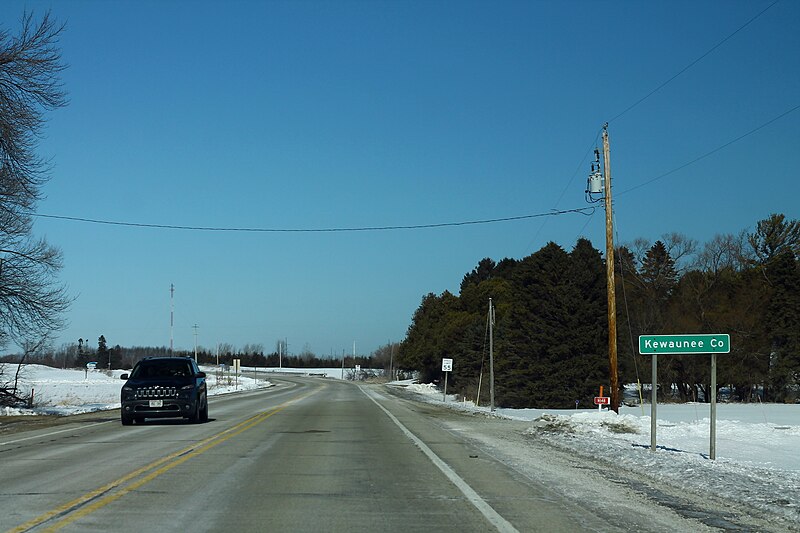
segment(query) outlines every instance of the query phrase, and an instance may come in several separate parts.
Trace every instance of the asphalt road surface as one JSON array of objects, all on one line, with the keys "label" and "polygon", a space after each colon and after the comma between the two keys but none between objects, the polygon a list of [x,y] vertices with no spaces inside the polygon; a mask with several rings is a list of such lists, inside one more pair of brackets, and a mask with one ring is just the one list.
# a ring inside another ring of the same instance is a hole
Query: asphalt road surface
[{"label": "asphalt road surface", "polygon": [[210,398],[209,422],[195,425],[179,420],[153,420],[141,425],[121,427],[117,411],[70,418],[54,425],[0,435],[0,530],[15,531],[347,531],[453,531],[710,531],[709,524],[686,516],[623,487],[614,487],[599,473],[550,451],[526,444],[519,424],[461,414],[397,397],[382,387],[315,378],[269,377],[276,386],[258,391]]}]

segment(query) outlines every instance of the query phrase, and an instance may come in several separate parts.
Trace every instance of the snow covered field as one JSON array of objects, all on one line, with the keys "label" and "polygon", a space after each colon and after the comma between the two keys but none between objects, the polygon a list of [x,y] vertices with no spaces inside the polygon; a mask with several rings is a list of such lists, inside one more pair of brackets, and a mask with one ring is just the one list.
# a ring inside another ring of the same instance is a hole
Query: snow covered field
[{"label": "snow covered field", "polygon": [[[0,416],[50,414],[66,415],[120,408],[120,390],[124,383],[119,377],[124,373],[129,373],[129,370],[91,370],[59,369],[38,365],[26,365],[21,376],[22,395],[27,396],[32,388],[34,393],[34,407],[30,409],[0,408]],[[272,385],[269,381],[241,376],[237,379],[229,374],[218,374],[215,367],[202,368],[207,373],[208,395],[212,396],[250,389],[268,387]],[[7,372],[15,371],[16,366],[8,366]]]},{"label": "snow covered field", "polygon": [[[621,407],[620,414],[592,409],[568,410],[498,409],[491,415],[487,407],[476,407],[470,402],[458,402],[450,395],[446,404],[448,408],[531,422],[526,434],[531,438],[542,439],[579,457],[606,460],[618,467],[700,493],[708,492],[753,506],[800,525],[800,405],[760,404],[718,404],[716,460],[709,460],[710,413],[708,404],[658,404],[657,452],[650,451],[650,407]],[[63,370],[29,364],[23,377],[26,387],[34,389],[36,406],[32,409],[0,408],[0,415],[51,414],[70,414],[118,408],[122,371],[103,371]],[[240,376],[237,384],[228,375],[218,376],[215,368],[209,366],[206,370],[210,396],[272,385],[265,378],[279,369],[258,369],[265,374],[258,380]],[[444,404],[441,392],[430,385],[397,382],[391,385],[416,393],[419,401]],[[280,372],[324,376],[340,379],[341,369],[281,369]]]}]

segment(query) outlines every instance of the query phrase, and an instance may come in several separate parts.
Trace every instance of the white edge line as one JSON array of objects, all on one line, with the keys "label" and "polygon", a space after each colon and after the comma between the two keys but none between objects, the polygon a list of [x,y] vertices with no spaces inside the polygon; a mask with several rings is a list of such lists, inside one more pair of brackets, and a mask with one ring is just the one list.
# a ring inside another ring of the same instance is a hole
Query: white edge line
[{"label": "white edge line", "polygon": [[35,439],[39,439],[58,434],[70,431],[79,431],[90,428],[95,426],[109,423],[114,421],[110,420],[105,421],[96,423],[88,425],[69,428],[39,435],[32,436],[5,442],[0,442],[0,446],[8,445],[29,440]]},{"label": "white edge line", "polygon": [[390,412],[376,401],[370,393],[377,394],[372,391],[368,392],[359,386],[360,390],[388,416],[403,432],[442,472],[466,497],[481,514],[499,531],[505,533],[519,532],[516,528],[498,513],[470,487],[468,483],[464,480],[448,465],[440,458],[421,440],[409,430]]}]

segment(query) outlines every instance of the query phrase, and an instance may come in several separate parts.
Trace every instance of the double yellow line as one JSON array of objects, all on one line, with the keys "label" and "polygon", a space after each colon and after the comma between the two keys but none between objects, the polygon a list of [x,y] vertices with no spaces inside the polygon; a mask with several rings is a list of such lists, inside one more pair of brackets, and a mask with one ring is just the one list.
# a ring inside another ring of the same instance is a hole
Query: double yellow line
[{"label": "double yellow line", "polygon": [[8,533],[23,533],[54,519],[57,520],[46,527],[45,531],[56,531],[106,506],[170,470],[232,438],[250,429],[283,410],[291,404],[310,396],[313,392],[285,403],[271,410],[257,414],[230,428],[190,446],[166,456],[60,506],[10,530]]}]

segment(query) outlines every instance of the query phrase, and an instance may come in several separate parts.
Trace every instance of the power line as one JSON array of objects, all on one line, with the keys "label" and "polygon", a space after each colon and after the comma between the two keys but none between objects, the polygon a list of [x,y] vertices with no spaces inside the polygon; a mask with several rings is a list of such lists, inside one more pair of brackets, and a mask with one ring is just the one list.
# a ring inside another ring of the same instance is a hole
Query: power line
[{"label": "power line", "polygon": [[[577,167],[575,171],[562,191],[555,204],[554,209],[558,208],[558,206],[569,188],[570,188],[575,178],[584,166],[587,156],[591,153],[592,149],[596,144],[602,130],[600,129]],[[546,225],[548,219],[545,219],[542,223],[525,248],[525,253],[536,240]],[[589,218],[581,231],[585,228],[591,218],[591,214]]]},{"label": "power line", "polygon": [[619,113],[608,121],[609,123],[614,121],[622,116],[657,92],[706,57],[733,37],[738,33],[757,19],[767,11],[778,3],[779,0],[775,1],[750,19],[699,57],[644,96]]},{"label": "power line", "polygon": [[564,210],[552,210],[548,212],[508,217],[468,221],[426,224],[385,226],[377,226],[326,228],[254,228],[218,227],[175,225],[113,221],[69,216],[29,213],[32,216],[60,220],[106,225],[142,228],[194,231],[217,232],[285,233],[334,233],[403,230],[414,230],[489,224],[522,220],[575,213],[590,216],[594,211],[594,207],[584,207]]},{"label": "power line", "polygon": [[704,159],[753,134],[782,118],[800,109],[800,103],[792,108],[782,113],[775,117],[728,142],[669,171],[648,180],[640,184],[624,190],[616,194],[617,197],[643,187],[679,171]]},{"label": "power line", "polygon": [[[141,223],[95,219],[80,217],[34,213],[28,213],[35,217],[95,224],[141,228],[194,231],[215,232],[287,233],[335,233],[381,231],[432,229],[440,228],[490,224],[523,220],[575,213],[590,216],[594,214],[594,206],[562,210],[552,210],[547,212],[508,217],[467,221],[409,225],[315,228],[254,228],[197,226]],[[784,117],[800,109],[800,103],[773,118],[724,144],[673,169],[640,184],[616,193],[617,197],[643,187],[683,169],[708,157],[753,134]]]}]

